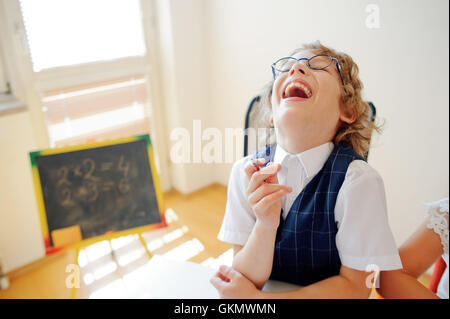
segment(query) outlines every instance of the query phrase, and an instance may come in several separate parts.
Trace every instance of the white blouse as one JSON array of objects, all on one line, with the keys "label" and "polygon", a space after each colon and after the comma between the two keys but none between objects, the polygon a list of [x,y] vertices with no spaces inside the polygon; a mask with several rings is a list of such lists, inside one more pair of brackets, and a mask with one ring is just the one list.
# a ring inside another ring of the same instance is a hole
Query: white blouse
[{"label": "white blouse", "polygon": [[429,222],[426,226],[431,229],[440,236],[443,249],[442,257],[445,262],[447,267],[442,275],[441,279],[437,288],[437,296],[444,299],[449,299],[449,230],[449,226],[448,222],[449,216],[449,197],[431,203],[427,203],[424,205],[428,206]]},{"label": "white blouse", "polygon": [[[378,173],[363,160],[355,160],[349,165],[345,179],[338,194],[334,211],[338,229],[336,237],[336,243],[342,264],[350,268],[364,271],[371,270],[393,270],[402,268],[397,246],[389,226],[388,220],[384,185],[382,179]],[[228,195],[224,219],[218,237],[221,241],[244,246],[256,221],[254,213],[247,200],[246,190],[248,185],[248,181],[244,169],[245,164],[252,157],[250,155],[235,162],[231,171],[228,188]],[[283,218],[285,219],[293,203],[304,187],[310,182],[323,166],[333,150],[334,145],[330,142],[298,154],[290,154],[277,144],[273,162],[283,165],[277,176],[280,184],[291,186],[294,191],[283,198]]]}]

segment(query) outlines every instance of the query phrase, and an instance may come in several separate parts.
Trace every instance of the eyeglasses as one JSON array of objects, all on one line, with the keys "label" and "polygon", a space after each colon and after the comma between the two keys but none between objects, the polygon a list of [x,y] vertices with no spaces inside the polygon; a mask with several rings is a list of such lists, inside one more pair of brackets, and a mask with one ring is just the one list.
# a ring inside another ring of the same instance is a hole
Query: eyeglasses
[{"label": "eyeglasses", "polygon": [[342,82],[344,85],[344,82],[339,63],[337,59],[328,55],[316,55],[310,58],[303,58],[297,59],[293,57],[285,57],[278,60],[271,65],[274,81],[278,77],[280,73],[288,72],[294,64],[299,62],[303,60],[307,60],[307,65],[310,69],[317,70],[321,70],[326,68],[334,62],[332,61],[336,62],[336,66],[340,76]]}]

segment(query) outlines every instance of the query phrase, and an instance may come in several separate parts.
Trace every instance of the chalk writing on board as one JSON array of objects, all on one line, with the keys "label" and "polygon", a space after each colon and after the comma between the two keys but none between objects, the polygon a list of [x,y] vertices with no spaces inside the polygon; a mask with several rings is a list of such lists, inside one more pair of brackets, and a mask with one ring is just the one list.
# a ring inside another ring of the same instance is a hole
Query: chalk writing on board
[{"label": "chalk writing on board", "polygon": [[57,183],[57,186],[66,185],[71,185],[71,183],[67,178],[68,172],[68,168],[64,166],[62,166],[62,167],[58,169],[57,173],[60,178]]},{"label": "chalk writing on board", "polygon": [[[57,174],[58,178],[56,186],[61,187],[60,192],[60,205],[66,207],[75,206],[74,197],[79,201],[83,201],[89,203],[94,202],[99,196],[103,192],[111,191],[116,189],[122,194],[130,193],[131,187],[128,178],[128,173],[130,169],[130,161],[127,161],[124,155],[121,155],[116,167],[117,172],[121,173],[121,177],[117,185],[112,179],[108,180],[103,179],[95,175],[96,169],[96,162],[90,158],[84,158],[81,165],[78,164],[73,167],[64,165],[57,169]],[[100,171],[114,171],[114,162],[103,162],[99,163]],[[81,184],[74,189],[71,188],[72,183],[68,178],[68,176],[80,177],[82,180]]]},{"label": "chalk writing on board", "polygon": [[73,206],[75,203],[72,201],[71,196],[71,191],[69,188],[65,188],[61,190],[62,196],[61,206]]}]

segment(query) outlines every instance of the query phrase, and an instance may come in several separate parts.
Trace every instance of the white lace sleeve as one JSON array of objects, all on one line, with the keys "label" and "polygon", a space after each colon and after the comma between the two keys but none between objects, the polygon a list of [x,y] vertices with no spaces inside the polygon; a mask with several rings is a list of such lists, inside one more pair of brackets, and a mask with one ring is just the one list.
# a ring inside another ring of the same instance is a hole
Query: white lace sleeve
[{"label": "white lace sleeve", "polygon": [[440,236],[442,245],[443,246],[444,254],[449,254],[449,226],[448,222],[449,210],[449,199],[448,197],[441,200],[434,202],[425,204],[428,208],[428,213],[430,218],[427,227],[432,230]]}]

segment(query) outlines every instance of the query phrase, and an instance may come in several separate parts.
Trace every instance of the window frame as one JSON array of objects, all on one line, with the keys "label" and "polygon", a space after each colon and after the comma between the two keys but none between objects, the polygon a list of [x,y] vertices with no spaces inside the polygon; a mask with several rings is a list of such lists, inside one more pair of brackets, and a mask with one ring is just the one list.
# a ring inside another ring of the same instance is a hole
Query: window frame
[{"label": "window frame", "polygon": [[4,65],[3,58],[3,54],[1,49],[2,47],[1,42],[0,44],[0,94],[6,94],[10,93],[9,90],[8,77],[7,79],[6,71]]},{"label": "window frame", "polygon": [[[11,74],[11,69],[13,66],[8,64],[14,64],[13,59],[8,59],[12,53],[7,50],[11,48],[9,35],[6,29],[7,25],[3,3],[0,1],[0,116],[6,115],[26,110],[26,105],[22,100],[17,97],[16,90],[13,89],[19,85],[13,85],[18,83],[12,83]],[[6,61],[11,62],[12,62],[7,64]]]},{"label": "window frame", "polygon": [[33,81],[36,85],[36,89],[40,91],[44,91],[57,89],[103,81],[111,79],[125,77],[143,73],[150,74],[150,67],[148,56],[142,57],[130,57],[109,61],[96,62],[71,66],[46,69],[39,72],[33,72]]}]

